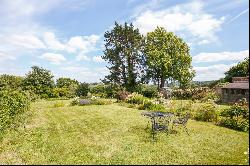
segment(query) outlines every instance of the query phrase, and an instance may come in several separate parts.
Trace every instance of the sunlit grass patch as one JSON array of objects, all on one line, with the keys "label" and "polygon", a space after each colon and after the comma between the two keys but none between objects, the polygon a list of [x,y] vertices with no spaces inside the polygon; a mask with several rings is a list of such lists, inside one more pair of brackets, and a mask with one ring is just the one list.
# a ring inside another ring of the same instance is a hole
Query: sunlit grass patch
[{"label": "sunlit grass patch", "polygon": [[199,122],[194,120],[190,120],[187,126],[190,136],[181,128],[173,128],[176,132],[171,134],[161,133],[157,134],[157,141],[152,141],[152,137],[150,133],[150,124],[146,118],[141,116],[143,110],[139,110],[118,105],[117,103],[108,105],[100,105],[70,106],[70,100],[64,100],[65,106],[63,107],[48,108],[48,106],[52,106],[58,101],[39,101],[32,104],[33,115],[25,128],[21,127],[14,131],[10,131],[5,134],[0,144],[0,163],[3,164],[248,164],[244,161],[247,159],[245,153],[249,147],[248,138],[248,133],[240,132],[217,126],[209,122]]}]

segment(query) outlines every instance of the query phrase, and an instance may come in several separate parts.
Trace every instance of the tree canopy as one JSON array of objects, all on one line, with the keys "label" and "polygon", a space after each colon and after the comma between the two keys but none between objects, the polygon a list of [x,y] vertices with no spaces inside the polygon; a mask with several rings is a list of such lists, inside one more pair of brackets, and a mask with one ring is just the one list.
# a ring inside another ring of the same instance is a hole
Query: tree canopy
[{"label": "tree canopy", "polygon": [[60,88],[64,87],[68,88],[69,87],[73,84],[77,85],[80,83],[78,81],[73,79],[61,77],[62,78],[58,78],[56,81],[56,86]]},{"label": "tree canopy", "polygon": [[189,52],[189,48],[187,44],[180,38],[176,36],[173,32],[167,32],[163,27],[157,27],[153,32],[149,32],[146,37],[145,52],[146,58],[147,72],[147,76],[153,80],[153,81],[157,82],[158,88],[162,88],[166,81],[177,81],[183,86],[187,85],[191,81],[194,76],[194,72],[192,69],[191,63],[192,59]]},{"label": "tree canopy", "polygon": [[240,62],[235,66],[231,67],[226,73],[225,71],[225,81],[230,82],[232,81],[232,77],[242,77],[249,76],[249,57],[248,57],[243,60],[245,61]]},{"label": "tree canopy", "polygon": [[37,94],[42,96],[43,97],[49,97],[52,95],[52,91],[54,86],[54,82],[53,77],[54,77],[50,71],[45,69],[41,67],[35,66],[31,66],[32,70],[26,74],[25,78],[23,82],[24,88],[27,90],[31,90]]},{"label": "tree canopy", "polygon": [[142,81],[143,75],[144,70],[143,69],[142,55],[143,43],[143,36],[139,33],[139,29],[135,28],[132,23],[128,25],[126,22],[123,26],[115,22],[114,28],[110,31],[105,32],[105,48],[104,55],[102,58],[108,62],[110,66],[108,68],[110,72],[110,75],[106,76],[103,82],[106,83],[112,83],[126,87],[129,90],[133,90],[136,86],[136,85]]}]

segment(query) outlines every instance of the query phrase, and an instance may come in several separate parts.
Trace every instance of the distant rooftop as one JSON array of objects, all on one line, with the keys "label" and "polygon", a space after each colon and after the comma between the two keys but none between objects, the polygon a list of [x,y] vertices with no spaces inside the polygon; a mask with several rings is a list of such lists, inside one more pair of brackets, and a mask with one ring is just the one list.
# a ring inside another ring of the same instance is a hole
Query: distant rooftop
[{"label": "distant rooftop", "polygon": [[249,89],[249,83],[247,82],[238,82],[234,83],[230,83],[223,87],[221,88],[228,89]]},{"label": "distant rooftop", "polygon": [[244,83],[249,82],[249,77],[233,77],[232,80],[233,83],[238,83],[239,82],[243,83],[244,81]]},{"label": "distant rooftop", "polygon": [[233,83],[230,83],[226,85],[223,87],[221,88],[226,89],[249,89],[249,77],[233,77],[232,79]]}]

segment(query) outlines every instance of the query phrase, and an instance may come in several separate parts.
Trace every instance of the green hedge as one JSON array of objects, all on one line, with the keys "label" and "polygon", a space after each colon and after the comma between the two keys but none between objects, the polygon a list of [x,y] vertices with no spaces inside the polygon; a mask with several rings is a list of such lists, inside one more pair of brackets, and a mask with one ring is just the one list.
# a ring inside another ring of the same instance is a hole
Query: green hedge
[{"label": "green hedge", "polygon": [[174,89],[172,92],[172,97],[176,98],[177,99],[184,99],[201,100],[202,102],[213,101],[217,101],[219,100],[219,96],[215,93],[215,91],[207,87],[198,87],[200,88],[183,89]]},{"label": "green hedge", "polygon": [[26,93],[22,91],[4,90],[2,91],[0,91],[0,133],[6,129],[12,126],[16,118],[16,117],[20,115],[26,111],[30,108],[30,100],[27,94],[28,93]]},{"label": "green hedge", "polygon": [[239,103],[235,103],[234,105],[227,109],[226,109],[220,113],[221,116],[217,124],[218,125],[233,129],[241,131],[249,131],[249,112],[248,103],[245,101],[243,100]]},{"label": "green hedge", "polygon": [[149,99],[149,98],[143,96],[143,95],[137,93],[133,93],[129,95],[128,96],[125,101],[127,103],[135,105],[139,105],[136,107],[141,110],[145,110],[158,111],[164,111],[166,110],[164,105],[157,102]]}]

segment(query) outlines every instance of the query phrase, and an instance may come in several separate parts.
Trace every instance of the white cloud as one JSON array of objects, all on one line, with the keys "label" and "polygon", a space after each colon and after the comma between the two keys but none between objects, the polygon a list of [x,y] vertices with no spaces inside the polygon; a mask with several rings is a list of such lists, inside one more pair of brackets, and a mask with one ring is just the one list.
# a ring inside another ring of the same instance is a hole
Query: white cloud
[{"label": "white cloud", "polygon": [[95,35],[92,35],[88,36],[77,36],[70,38],[70,40],[68,42],[68,46],[72,48],[74,50],[78,49],[82,51],[87,52],[91,51],[95,49],[95,45],[98,41],[100,38],[99,36]]},{"label": "white cloud", "polygon": [[68,45],[75,49],[85,49],[83,50],[87,49],[88,42],[84,41],[83,41],[82,37],[78,36],[74,37],[73,37],[69,40],[68,44],[70,44]]},{"label": "white cloud", "polygon": [[204,53],[206,52],[200,53],[192,58],[194,63],[205,62],[210,62],[227,61],[238,61],[242,60],[247,57],[249,56],[249,50],[243,50],[245,51],[233,52],[227,52],[211,53]]},{"label": "white cloud", "polygon": [[[1,15],[0,24],[0,50],[6,54],[15,56],[15,58],[23,56],[41,54],[41,51],[46,52],[59,52],[66,51],[66,52],[78,54],[78,52],[73,51],[93,51],[96,47],[95,45],[99,37],[95,35],[85,36],[73,36],[67,39],[58,38],[58,36],[54,33],[56,30],[50,27],[45,26],[40,24],[37,20],[37,16],[43,16],[44,14],[56,9],[65,10],[85,10],[85,6],[90,1],[86,0],[74,0],[70,1],[64,0],[45,0],[42,2],[38,1],[20,0],[15,1],[15,2],[7,0],[0,0],[0,17]],[[74,41],[75,37],[79,37],[82,41],[79,45],[75,45],[75,43],[69,43],[69,41]],[[81,46],[82,42],[84,46]]]},{"label": "white cloud", "polygon": [[198,45],[208,44],[212,42],[208,40],[206,40],[205,39],[200,41],[199,40]]},{"label": "white cloud", "polygon": [[44,36],[44,40],[49,49],[56,50],[64,50],[66,49],[64,44],[61,43],[56,37],[54,33],[50,32],[45,32]]},{"label": "white cloud", "polygon": [[94,62],[99,62],[100,63],[105,62],[104,58],[103,60],[101,56],[94,56],[93,59]]},{"label": "white cloud", "polygon": [[146,9],[138,14],[134,19],[134,23],[140,30],[144,35],[148,32],[153,31],[157,26],[161,26],[165,28],[169,31],[184,33],[188,35],[197,41],[204,40],[208,40],[202,44],[210,43],[212,41],[217,41],[216,32],[220,30],[221,26],[224,22],[225,17],[216,18],[212,15],[205,12],[203,9],[204,4],[200,1],[194,1],[194,2],[177,5],[169,8],[160,10],[156,10]]},{"label": "white cloud", "polygon": [[84,9],[83,7],[87,5],[88,0],[70,0],[72,1],[64,0],[52,0],[54,1],[48,0],[39,1],[21,0],[17,0],[13,1],[7,0],[1,0],[0,4],[0,15],[5,15],[8,17],[3,19],[11,19],[11,20],[20,18],[21,17],[28,19],[26,17],[31,18],[39,14],[45,13],[59,7],[63,10],[72,10]]},{"label": "white cloud", "polygon": [[44,35],[44,40],[48,47],[52,50],[58,50],[70,52],[70,53],[79,51],[84,52],[88,52],[96,50],[96,45],[100,38],[101,37],[97,35],[83,36],[75,36],[71,37],[68,41],[64,42],[62,42],[58,39],[56,37],[54,33],[52,32],[46,32]]},{"label": "white cloud", "polygon": [[46,49],[46,47],[42,40],[39,39],[36,35],[24,33],[14,34],[8,33],[1,33],[2,28],[0,31],[0,50],[1,54],[0,57],[1,61],[6,60],[14,60],[24,55],[35,55],[38,51]]},{"label": "white cloud", "polygon": [[42,41],[37,37],[33,35],[9,35],[11,36],[7,36],[3,37],[2,41],[0,41],[4,43],[2,44],[8,45],[6,44],[11,45],[17,47],[19,47],[25,49],[42,49],[46,48],[46,47]]},{"label": "white cloud", "polygon": [[84,54],[86,52],[82,52],[80,53],[76,56],[76,60],[79,61],[90,61],[91,60],[88,56]]},{"label": "white cloud", "polygon": [[137,5],[133,11],[133,14],[131,18],[138,16],[140,13],[150,8],[150,9],[159,8],[157,7],[161,4],[159,3],[163,0],[152,0],[146,3],[144,3],[138,6]]},{"label": "white cloud", "polygon": [[227,65],[223,64],[219,64],[203,67],[194,67],[195,72],[196,70],[196,75],[194,79],[196,81],[203,81],[216,80],[224,77],[225,76],[224,73],[230,69],[230,67],[234,66],[237,64],[235,63]]},{"label": "white cloud", "polygon": [[59,64],[64,61],[66,61],[65,57],[64,56],[60,54],[50,53],[45,53],[40,56],[41,59],[44,59],[52,63],[53,64]]},{"label": "white cloud", "polygon": [[0,63],[1,61],[10,60],[15,60],[16,58],[16,57],[12,55],[7,53],[0,50]]}]

